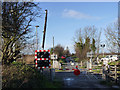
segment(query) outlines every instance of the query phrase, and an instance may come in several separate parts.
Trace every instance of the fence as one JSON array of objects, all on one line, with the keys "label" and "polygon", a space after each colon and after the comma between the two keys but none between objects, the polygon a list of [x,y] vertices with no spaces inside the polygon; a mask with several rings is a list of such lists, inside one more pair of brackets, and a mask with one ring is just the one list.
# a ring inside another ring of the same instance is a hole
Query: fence
[{"label": "fence", "polygon": [[120,65],[110,65],[108,69],[109,70],[104,71],[105,77],[106,80],[112,82],[120,84]]}]

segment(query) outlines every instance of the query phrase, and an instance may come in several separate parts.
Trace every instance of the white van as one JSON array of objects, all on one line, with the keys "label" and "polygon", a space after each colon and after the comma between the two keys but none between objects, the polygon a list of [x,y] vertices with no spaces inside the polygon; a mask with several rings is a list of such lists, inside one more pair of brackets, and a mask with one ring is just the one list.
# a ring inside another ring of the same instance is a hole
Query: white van
[{"label": "white van", "polygon": [[112,55],[112,57],[110,59],[113,61],[115,61],[119,59],[119,56],[117,55]]},{"label": "white van", "polygon": [[106,57],[102,58],[101,57],[101,61],[106,62],[111,62],[115,61],[119,59],[119,56],[117,55],[107,55]]}]

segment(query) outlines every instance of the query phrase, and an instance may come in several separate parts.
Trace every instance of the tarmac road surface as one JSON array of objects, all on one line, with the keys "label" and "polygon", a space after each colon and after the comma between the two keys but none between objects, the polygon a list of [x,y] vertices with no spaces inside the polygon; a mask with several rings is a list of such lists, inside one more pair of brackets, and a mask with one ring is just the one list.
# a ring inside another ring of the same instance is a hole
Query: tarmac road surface
[{"label": "tarmac road surface", "polygon": [[102,79],[102,77],[101,76],[96,74],[97,75],[92,74],[88,74],[85,70],[80,70],[81,72],[79,76],[74,75],[73,71],[55,72],[55,79],[59,81],[62,81],[63,83],[63,88],[97,88],[101,89],[106,88],[107,89],[108,88],[112,88],[104,85],[102,85],[99,83]]}]

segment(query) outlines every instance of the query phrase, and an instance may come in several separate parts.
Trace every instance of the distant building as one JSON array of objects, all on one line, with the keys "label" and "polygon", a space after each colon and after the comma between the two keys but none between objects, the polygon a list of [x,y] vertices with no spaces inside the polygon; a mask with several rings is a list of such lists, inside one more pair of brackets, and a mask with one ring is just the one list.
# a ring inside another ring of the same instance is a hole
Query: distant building
[{"label": "distant building", "polygon": [[30,55],[22,55],[22,57],[18,59],[18,61],[23,62],[26,64],[34,64],[35,56],[34,54]]}]

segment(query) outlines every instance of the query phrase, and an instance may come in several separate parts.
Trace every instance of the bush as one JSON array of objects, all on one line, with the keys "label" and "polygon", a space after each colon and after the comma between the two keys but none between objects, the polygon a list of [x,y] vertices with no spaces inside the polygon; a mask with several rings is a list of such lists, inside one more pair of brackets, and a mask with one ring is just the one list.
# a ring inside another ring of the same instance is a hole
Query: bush
[{"label": "bush", "polygon": [[[22,65],[23,63],[15,61],[14,61],[10,64],[15,65]],[[24,62],[24,64],[25,64],[25,63]]]},{"label": "bush", "polygon": [[79,60],[79,58],[75,58],[75,62],[78,62]]},{"label": "bush", "polygon": [[59,59],[60,64],[61,63],[65,63],[66,62],[65,59]]},{"label": "bush", "polygon": [[63,60],[59,60],[60,63],[64,63],[64,61]]},{"label": "bush", "polygon": [[53,88],[57,88],[58,86],[53,84],[53,83],[48,80],[45,76],[41,75],[39,71],[34,68],[30,66],[25,65],[17,62],[13,62],[11,65],[7,66],[3,66],[2,73],[2,84],[3,86],[1,87],[6,88],[49,88],[49,87]]}]

